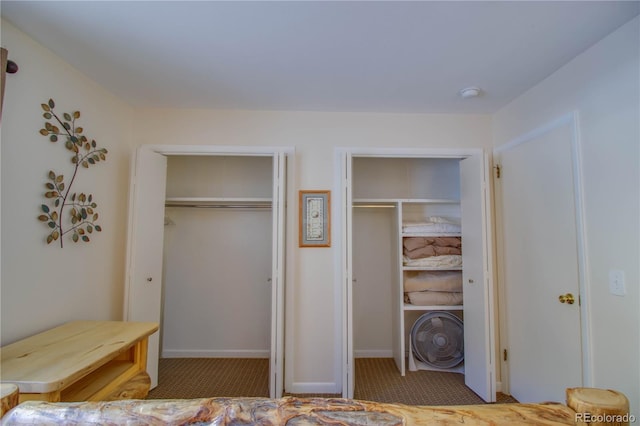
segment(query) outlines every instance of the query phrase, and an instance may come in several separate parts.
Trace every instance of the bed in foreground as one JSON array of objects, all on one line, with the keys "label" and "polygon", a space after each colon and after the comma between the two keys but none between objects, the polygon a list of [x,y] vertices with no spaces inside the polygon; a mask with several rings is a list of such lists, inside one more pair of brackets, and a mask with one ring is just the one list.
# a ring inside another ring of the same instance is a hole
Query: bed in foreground
[{"label": "bed in foreground", "polygon": [[528,404],[496,404],[461,406],[413,406],[340,399],[284,397],[279,399],[257,398],[216,398],[173,400],[125,400],[115,401],[59,403],[27,401],[12,409],[2,419],[2,425],[186,425],[192,424],[231,425],[368,425],[382,426],[401,425],[451,425],[455,424],[476,425],[570,425],[582,423],[598,424],[599,419],[607,424],[628,424],[630,418],[628,400],[624,395],[615,391],[589,388],[567,388],[567,405],[552,403]]}]

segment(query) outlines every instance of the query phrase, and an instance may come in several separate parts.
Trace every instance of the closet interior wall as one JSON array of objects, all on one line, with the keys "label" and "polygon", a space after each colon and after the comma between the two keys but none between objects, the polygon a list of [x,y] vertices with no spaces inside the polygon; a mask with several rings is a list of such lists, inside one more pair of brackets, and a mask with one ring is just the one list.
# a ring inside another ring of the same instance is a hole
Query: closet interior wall
[{"label": "closet interior wall", "polygon": [[163,357],[220,357],[269,358],[270,345],[272,240],[272,158],[268,156],[169,156],[167,168],[167,206],[165,210],[164,277],[161,353]]},{"label": "closet interior wall", "polygon": [[394,241],[394,227],[396,223],[396,209],[392,207],[370,205],[354,208],[353,215],[353,325],[354,357],[362,358],[392,357],[393,343],[392,336],[394,320],[392,307],[393,293],[397,288],[397,265],[395,265],[397,246]]}]

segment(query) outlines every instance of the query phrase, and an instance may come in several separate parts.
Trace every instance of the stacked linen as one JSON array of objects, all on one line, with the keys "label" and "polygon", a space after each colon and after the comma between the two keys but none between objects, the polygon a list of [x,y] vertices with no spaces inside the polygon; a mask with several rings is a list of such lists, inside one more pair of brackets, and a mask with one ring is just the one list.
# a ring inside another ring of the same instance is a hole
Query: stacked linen
[{"label": "stacked linen", "polygon": [[442,268],[460,267],[462,265],[461,246],[461,237],[445,237],[432,236],[428,237],[404,237],[403,244],[404,266],[416,266]]},{"label": "stacked linen", "polygon": [[461,228],[460,219],[450,217],[432,216],[426,218],[423,222],[409,222],[403,223],[403,233],[427,233],[436,235],[439,234],[452,234],[461,232]]},{"label": "stacked linen", "polygon": [[462,271],[405,271],[404,282],[405,302],[420,306],[431,305],[460,305],[463,303],[462,292]]},{"label": "stacked linen", "polygon": [[461,226],[458,218],[452,218],[433,216],[422,222],[408,223],[403,223],[403,234],[426,234],[430,236],[412,236],[403,238],[403,262],[405,266],[441,269],[440,271],[405,271],[404,282],[405,302],[422,306],[443,305],[448,306],[461,305],[463,301],[462,294],[462,272],[458,270],[450,271],[445,269],[456,269],[462,267],[462,247],[461,236],[450,236],[461,233]]},{"label": "stacked linen", "polygon": [[461,237],[433,237],[407,237],[403,239],[403,251],[404,255],[411,259],[423,258],[427,257],[443,255],[461,255]]}]

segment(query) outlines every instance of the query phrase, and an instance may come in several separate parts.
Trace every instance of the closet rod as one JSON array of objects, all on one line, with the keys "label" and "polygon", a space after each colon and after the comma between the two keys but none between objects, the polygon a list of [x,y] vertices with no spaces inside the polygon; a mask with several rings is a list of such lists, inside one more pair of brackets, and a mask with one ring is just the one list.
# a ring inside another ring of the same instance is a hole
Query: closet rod
[{"label": "closet rod", "polygon": [[394,208],[397,206],[393,204],[354,204],[353,207],[366,208]]},{"label": "closet rod", "polygon": [[174,203],[165,203],[165,207],[178,207],[201,208],[211,208],[234,209],[271,209],[271,204],[255,205],[257,204],[196,204]]}]

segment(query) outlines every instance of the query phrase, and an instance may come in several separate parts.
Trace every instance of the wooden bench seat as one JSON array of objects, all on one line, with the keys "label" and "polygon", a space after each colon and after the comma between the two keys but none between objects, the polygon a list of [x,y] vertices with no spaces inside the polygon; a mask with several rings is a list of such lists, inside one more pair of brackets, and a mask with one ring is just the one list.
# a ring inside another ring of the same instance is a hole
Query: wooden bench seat
[{"label": "wooden bench seat", "polygon": [[19,389],[20,402],[28,400],[40,400],[53,402],[66,401],[107,400],[136,397],[145,398],[151,384],[146,370],[147,338],[159,328],[157,323],[112,321],[73,321],[0,348],[1,356],[2,382],[16,385]]}]

